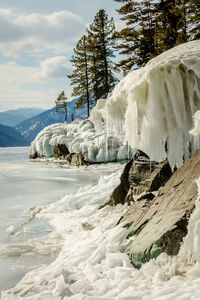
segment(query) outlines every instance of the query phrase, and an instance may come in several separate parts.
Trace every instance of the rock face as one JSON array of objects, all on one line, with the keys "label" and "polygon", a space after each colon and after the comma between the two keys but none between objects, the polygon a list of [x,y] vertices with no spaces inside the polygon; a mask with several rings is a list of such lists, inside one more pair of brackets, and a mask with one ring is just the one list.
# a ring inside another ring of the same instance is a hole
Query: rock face
[{"label": "rock face", "polygon": [[73,166],[79,166],[88,165],[89,163],[87,160],[87,154],[83,154],[79,153],[80,154],[74,153],[69,153],[68,149],[67,149],[66,145],[62,144],[57,144],[59,145],[54,146],[53,150],[54,152],[54,157],[57,159],[61,159],[66,162]]},{"label": "rock face", "polygon": [[129,192],[132,193],[127,196],[129,197],[132,195],[133,200],[135,195],[139,195],[145,192],[145,193],[149,192],[156,191],[158,190],[160,186],[164,185],[167,180],[171,177],[172,173],[171,169],[168,162],[164,161],[160,163],[154,161],[150,161],[148,158],[142,157],[138,157],[138,158],[134,160],[129,172],[129,180],[130,188]]},{"label": "rock face", "polygon": [[[87,154],[83,154],[79,153],[80,154],[73,153],[75,154],[69,154],[68,158],[67,159],[69,163],[73,166],[82,166],[91,164],[87,161]],[[70,160],[71,157],[71,162]]]},{"label": "rock face", "polygon": [[66,146],[67,145],[61,144],[57,144],[59,145],[54,146],[53,150],[54,154],[54,157],[57,158],[64,157],[62,158],[66,157],[67,154],[69,154],[69,152]]},{"label": "rock face", "polygon": [[[88,160],[88,155],[86,152],[85,154],[79,153],[70,153],[68,150],[68,149],[65,144],[59,144],[55,146],[54,146],[53,150],[55,159],[61,159],[62,161],[67,163],[73,166],[82,166],[91,164]],[[41,154],[40,156],[36,150],[33,155],[29,155],[29,159],[31,159],[42,158]]]},{"label": "rock face", "polygon": [[116,187],[111,196],[108,204],[112,205],[116,205],[120,203],[123,204],[125,203],[125,199],[127,194],[129,190],[130,185],[129,182],[129,172],[131,167],[133,163],[133,159],[127,163],[122,174],[120,178],[120,184]]},{"label": "rock face", "polygon": [[[161,186],[156,197],[145,199],[145,196],[133,203],[126,215],[124,215],[121,221],[126,221],[130,231],[130,235],[136,235],[131,245],[128,247],[127,252],[129,255],[134,266],[139,268],[141,264],[148,261],[152,258],[157,256],[163,251],[170,255],[175,255],[178,253],[182,239],[187,233],[187,227],[188,219],[195,205],[195,201],[197,197],[197,187],[195,181],[200,175],[200,150],[198,150],[187,162],[174,173],[164,186]],[[134,166],[134,161],[128,177],[136,178]],[[141,181],[138,181],[138,187],[133,186],[135,192],[141,191]],[[155,185],[157,186],[157,181],[151,180],[149,188]],[[157,165],[153,172],[156,172]],[[145,181],[149,182],[146,177]],[[150,177],[151,179],[152,174],[151,172]]]},{"label": "rock face", "polygon": [[35,151],[33,155],[31,154],[29,155],[29,159],[33,159],[40,158],[42,157],[38,154],[37,150],[36,153]]},{"label": "rock face", "polygon": [[161,163],[155,162],[150,160],[146,154],[138,150],[131,161],[126,165],[120,179],[120,183],[118,187],[114,190],[110,198],[109,204],[113,205],[117,205],[119,203],[123,204],[126,202],[131,203],[129,202],[134,201],[139,197],[137,196],[143,193],[149,195],[145,195],[141,196],[152,199],[154,196],[151,192],[158,190],[160,186],[164,185],[166,181],[170,178],[172,174],[171,169],[167,160]]}]

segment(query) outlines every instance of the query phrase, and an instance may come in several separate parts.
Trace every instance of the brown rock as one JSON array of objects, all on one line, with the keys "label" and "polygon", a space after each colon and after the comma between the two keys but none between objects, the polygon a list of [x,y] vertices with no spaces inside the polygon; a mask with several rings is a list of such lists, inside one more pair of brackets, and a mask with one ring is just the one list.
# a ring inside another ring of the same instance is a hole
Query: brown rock
[{"label": "brown rock", "polygon": [[89,165],[89,162],[87,160],[87,153],[83,154],[79,153],[77,154],[75,153],[71,155],[71,165],[74,166],[80,166]]},{"label": "brown rock", "polygon": [[125,199],[129,189],[129,172],[131,167],[133,163],[133,159],[127,163],[121,176],[120,179],[121,182],[120,183],[115,189],[112,194],[110,198],[110,201],[106,204],[115,205],[116,205],[120,203],[123,204],[125,203]]},{"label": "brown rock", "polygon": [[145,193],[149,192],[156,191],[160,188],[160,186],[164,185],[169,178],[171,177],[172,173],[171,169],[167,160],[160,163],[154,161],[150,161],[148,158],[140,157],[136,160],[134,160],[129,172],[129,179],[130,189],[134,199],[134,195],[140,195],[140,194],[145,192]]},{"label": "brown rock", "polygon": [[167,160],[161,163],[155,162],[150,161],[150,160],[146,154],[139,150],[138,150],[131,161],[126,165],[120,179],[120,183],[118,187],[114,190],[107,204],[113,205],[117,205],[119,203],[123,204],[126,202],[130,203],[131,201],[135,200],[135,196],[144,193],[149,193],[153,191],[157,191],[159,188],[161,186],[169,179],[172,174],[171,169]]},{"label": "brown rock", "polygon": [[37,151],[32,155],[30,153],[29,158],[29,159],[33,159],[40,158],[41,157]]},{"label": "brown rock", "polygon": [[121,219],[129,224],[131,232],[135,237],[132,243],[127,250],[128,255],[129,254],[134,265],[138,267],[143,263],[156,256],[163,251],[170,255],[177,254],[183,237],[187,234],[187,225],[188,219],[194,207],[197,196],[197,187],[195,180],[200,176],[200,150],[198,150],[183,166],[176,171],[164,186],[159,189],[158,194],[153,200],[148,200],[144,199],[133,204],[126,215]]},{"label": "brown rock", "polygon": [[68,148],[67,148],[65,144],[59,144],[55,146],[54,147],[53,149],[54,153],[54,157],[56,158],[60,158],[64,157],[68,154],[69,154]]}]

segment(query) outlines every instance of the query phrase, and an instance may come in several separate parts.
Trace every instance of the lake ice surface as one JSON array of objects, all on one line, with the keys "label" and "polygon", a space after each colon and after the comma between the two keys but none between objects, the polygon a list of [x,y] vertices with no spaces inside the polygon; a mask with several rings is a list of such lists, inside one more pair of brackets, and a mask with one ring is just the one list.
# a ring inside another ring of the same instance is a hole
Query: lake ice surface
[{"label": "lake ice surface", "polygon": [[[10,249],[17,246],[20,248],[20,244],[23,244],[31,238],[36,237],[40,237],[50,232],[52,228],[45,220],[39,219],[29,219],[24,211],[30,207],[35,206],[47,205],[62,198],[64,195],[75,192],[81,186],[88,184],[95,184],[100,176],[106,170],[102,169],[97,172],[88,172],[87,168],[78,169],[77,167],[71,168],[64,165],[47,162],[29,162],[28,157],[29,147],[23,147],[21,148],[0,148],[0,244],[1,248],[0,253],[0,291],[14,286],[24,275],[28,271],[42,264],[50,262],[54,258],[47,256],[25,256],[21,257],[20,251],[15,251],[8,252],[8,244],[10,245]],[[5,245],[5,251],[2,250]]]},{"label": "lake ice surface", "polygon": [[[1,276],[5,277],[3,289],[5,289],[8,281],[11,287],[26,273],[26,274],[15,287],[0,293],[3,300],[126,300],[200,300],[200,224],[199,220],[200,212],[200,204],[198,196],[196,207],[189,221],[188,234],[184,240],[178,256],[171,257],[164,253],[142,266],[140,270],[133,268],[125,251],[134,237],[128,237],[129,229],[118,221],[127,210],[127,205],[107,206],[99,210],[99,204],[106,200],[118,184],[123,165],[95,165],[88,168],[72,168],[66,167],[66,171],[62,170],[64,177],[73,180],[78,176],[79,180],[73,182],[75,190],[70,194],[61,188],[57,190],[57,202],[52,196],[51,191],[54,180],[50,181],[50,174],[55,174],[63,166],[34,163],[33,170],[39,168],[39,183],[44,177],[48,177],[47,191],[40,200],[33,197],[31,201],[21,202],[17,205],[19,215],[14,214],[7,224],[3,224],[5,232],[10,233],[10,243],[7,235],[7,244],[0,246],[0,252],[2,257],[1,270]],[[26,167],[22,173],[25,179],[30,179]],[[37,185],[28,192],[25,188],[26,194],[33,194]],[[21,243],[14,243],[12,239],[20,237]],[[26,209],[25,217],[22,217],[22,209]],[[98,183],[94,183],[101,174],[106,176],[99,177]],[[47,168],[42,177],[41,174],[43,169]],[[53,178],[58,178],[61,174],[56,174]],[[200,192],[200,179],[197,183]],[[83,184],[79,189],[78,183]],[[12,186],[7,183],[7,188]],[[10,260],[6,260],[6,254]],[[65,196],[60,195],[63,191]],[[9,269],[14,270],[13,274]],[[51,173],[51,168],[55,171]],[[4,180],[4,185],[8,181]],[[23,224],[19,229],[19,224]],[[6,235],[2,239],[6,240]],[[48,221],[49,226],[44,220]]]}]

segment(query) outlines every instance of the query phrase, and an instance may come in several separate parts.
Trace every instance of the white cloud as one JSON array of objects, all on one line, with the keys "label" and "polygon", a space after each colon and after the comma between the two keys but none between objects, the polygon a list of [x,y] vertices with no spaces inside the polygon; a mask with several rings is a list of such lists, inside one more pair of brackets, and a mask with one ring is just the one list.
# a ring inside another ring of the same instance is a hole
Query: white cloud
[{"label": "white cloud", "polygon": [[40,68],[26,67],[19,66],[13,63],[0,64],[0,76],[1,80],[0,93],[0,110],[2,110],[26,106],[31,106],[50,107],[54,105],[54,100],[57,95],[57,90],[48,88],[42,90],[33,88],[27,89],[25,87],[26,85],[37,84],[38,82],[37,78],[39,78],[41,72]]},{"label": "white cloud", "polygon": [[17,14],[7,9],[0,9],[0,50],[4,55],[11,56],[19,56],[29,52],[38,52],[50,49],[56,52],[64,52],[70,49],[71,51],[71,42],[78,40],[83,33],[85,27],[83,21],[79,16],[67,11],[61,11],[50,14],[41,14],[37,13],[27,14]]},{"label": "white cloud", "polygon": [[72,68],[70,64],[66,62],[66,57],[62,56],[55,56],[57,57],[48,58],[41,62],[41,74],[43,79],[48,79],[53,78],[51,79],[62,78],[66,78],[66,75],[71,73],[72,72]]}]

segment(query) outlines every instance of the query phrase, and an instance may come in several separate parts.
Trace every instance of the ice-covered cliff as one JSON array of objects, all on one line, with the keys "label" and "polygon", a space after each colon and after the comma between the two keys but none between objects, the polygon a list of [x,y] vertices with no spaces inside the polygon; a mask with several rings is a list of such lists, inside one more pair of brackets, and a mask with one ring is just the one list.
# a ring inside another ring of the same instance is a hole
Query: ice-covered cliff
[{"label": "ice-covered cliff", "polygon": [[[116,87],[106,103],[104,109],[101,109],[102,116],[107,122],[107,128],[117,136],[123,131],[125,134],[125,138],[133,149],[135,147],[142,150],[146,153],[154,160],[161,161],[168,157],[170,164],[180,166],[200,145],[200,141],[199,137],[194,137],[187,133],[192,128],[192,116],[200,107],[200,41],[193,41],[176,47],[162,54],[149,62],[146,66],[127,75]],[[99,127],[99,114],[96,122],[96,109],[91,116],[96,129]]]},{"label": "ice-covered cliff", "polygon": [[[88,151],[90,159],[94,161],[98,161],[114,159],[121,157],[128,157],[127,143],[132,149],[139,148],[149,155],[152,160],[161,161],[167,157],[172,167],[176,165],[178,167],[192,155],[200,146],[200,138],[189,134],[192,127],[192,117],[195,112],[200,109],[200,41],[196,40],[176,47],[167,51],[149,62],[146,66],[127,75],[115,88],[106,100],[99,100],[96,106],[91,113],[90,121],[94,124],[94,129],[91,123],[90,134],[86,133],[86,128],[79,130],[76,123],[77,134],[75,137],[77,144],[77,148],[66,140],[67,146],[73,148],[74,152],[82,151],[80,152]],[[50,146],[56,142],[51,139],[46,138],[46,130],[32,143],[31,152],[37,151],[42,155],[46,155],[44,145]],[[54,131],[59,125],[53,127],[49,127],[47,131]],[[61,125],[60,129],[68,125]],[[59,142],[61,137],[56,137]],[[70,127],[69,131],[75,131]],[[55,133],[51,133],[54,139]],[[77,140],[80,139],[81,143]]]}]

